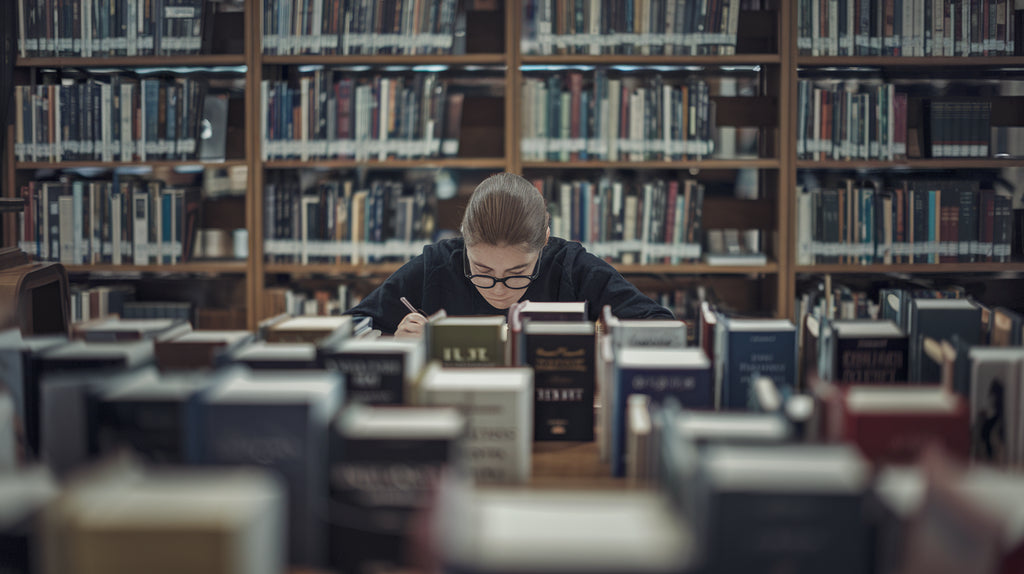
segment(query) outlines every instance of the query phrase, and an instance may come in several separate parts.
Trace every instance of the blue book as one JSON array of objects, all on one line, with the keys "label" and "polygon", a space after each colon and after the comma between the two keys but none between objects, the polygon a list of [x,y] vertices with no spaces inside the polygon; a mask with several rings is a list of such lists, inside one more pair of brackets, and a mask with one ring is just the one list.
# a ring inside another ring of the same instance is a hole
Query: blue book
[{"label": "blue book", "polygon": [[656,404],[670,397],[675,397],[686,409],[709,409],[714,407],[714,396],[710,361],[702,349],[628,348],[619,349],[615,357],[613,380],[614,384],[611,414],[611,468],[614,476],[625,476],[625,437],[627,400],[630,394],[642,394],[651,397],[651,402]]},{"label": "blue book", "polygon": [[288,534],[289,564],[321,568],[326,562],[327,526],[324,513],[328,503],[327,468],[328,429],[342,402],[343,390],[340,374],[326,371],[277,373],[252,371],[243,367],[222,370],[215,386],[205,397],[201,407],[201,462],[216,465],[260,466],[275,471],[283,479],[288,497]]},{"label": "blue book", "polygon": [[795,325],[787,319],[735,319],[723,317],[716,327],[715,408],[748,410],[750,393],[749,387],[757,376],[769,376],[781,391],[794,389],[796,382],[797,345]]},{"label": "blue book", "polygon": [[937,342],[946,341],[955,346],[959,344],[968,347],[979,344],[981,337],[981,310],[972,302],[965,299],[920,299],[911,300],[908,330],[910,339],[909,350],[909,381],[928,383],[939,383],[941,378],[941,366],[924,354],[923,349],[925,338],[931,338]]}]

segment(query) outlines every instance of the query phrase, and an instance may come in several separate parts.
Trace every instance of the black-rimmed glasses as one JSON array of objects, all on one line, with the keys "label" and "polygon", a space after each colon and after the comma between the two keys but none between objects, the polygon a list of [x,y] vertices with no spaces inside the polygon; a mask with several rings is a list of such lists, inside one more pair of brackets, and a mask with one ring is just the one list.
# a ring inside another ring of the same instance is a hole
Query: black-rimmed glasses
[{"label": "black-rimmed glasses", "polygon": [[471,274],[469,268],[469,262],[466,248],[463,251],[464,275],[475,286],[484,289],[488,289],[492,288],[499,282],[504,284],[507,288],[517,290],[526,289],[539,274],[539,263],[540,257],[539,254],[535,266],[531,275],[515,275],[502,278],[497,278],[489,275],[481,274]]}]

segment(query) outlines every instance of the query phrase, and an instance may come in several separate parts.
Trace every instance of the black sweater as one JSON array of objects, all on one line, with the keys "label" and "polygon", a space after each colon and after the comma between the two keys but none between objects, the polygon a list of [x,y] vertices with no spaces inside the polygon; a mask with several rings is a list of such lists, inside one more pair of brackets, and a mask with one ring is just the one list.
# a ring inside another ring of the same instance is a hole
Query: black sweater
[{"label": "black sweater", "polygon": [[[460,237],[444,240],[425,247],[422,254],[410,260],[346,314],[372,317],[373,328],[392,334],[409,310],[398,299],[404,295],[413,305],[430,315],[443,308],[449,316],[488,315],[507,315],[507,309],[498,309],[490,305],[464,275],[463,260],[464,240]],[[520,300],[555,302],[589,301],[589,320],[596,321],[604,305],[610,305],[614,315],[620,318],[674,318],[671,312],[640,292],[609,264],[586,251],[579,243],[551,237],[541,253],[538,278],[524,291]]]}]

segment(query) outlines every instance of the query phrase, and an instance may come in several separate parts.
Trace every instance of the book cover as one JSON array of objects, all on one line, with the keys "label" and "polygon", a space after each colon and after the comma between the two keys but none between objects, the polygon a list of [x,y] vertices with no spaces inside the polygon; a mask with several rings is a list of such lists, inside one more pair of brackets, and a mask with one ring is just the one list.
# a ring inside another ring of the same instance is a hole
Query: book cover
[{"label": "book cover", "polygon": [[776,319],[736,319],[723,317],[716,329],[715,398],[715,407],[721,409],[745,409],[748,405],[750,385],[756,376],[769,376],[780,389],[790,390],[796,387],[796,359],[797,351],[795,326],[789,321]]},{"label": "book cover", "polygon": [[910,302],[909,326],[908,330],[910,338],[910,365],[909,374],[910,380],[916,382],[935,383],[939,382],[941,373],[940,365],[929,359],[923,352],[924,338],[931,338],[938,342],[945,340],[953,344],[954,336],[964,345],[968,346],[978,344],[981,336],[981,322],[980,311],[975,304],[965,299],[929,299],[915,298]]},{"label": "book cover", "polygon": [[631,320],[621,319],[616,322],[610,330],[616,347],[655,347],[681,349],[687,347],[687,330],[685,321],[656,319],[648,320]]},{"label": "book cover", "polygon": [[428,322],[425,335],[428,351],[427,356],[428,360],[438,360],[446,367],[461,366],[491,367],[508,365],[507,346],[506,319],[502,316],[480,316],[478,317],[439,317]]},{"label": "book cover", "polygon": [[828,380],[838,383],[891,383],[907,381],[908,369],[908,338],[895,322],[888,320],[880,321],[851,319],[828,321],[823,325],[824,343],[828,348]]},{"label": "book cover", "polygon": [[711,375],[711,364],[702,349],[623,348],[618,350],[615,358],[612,393],[611,426],[611,468],[613,476],[625,476],[625,447],[626,401],[629,395],[642,394],[651,397],[652,402],[662,402],[671,397],[676,399],[687,409],[710,409],[714,407],[714,390]]},{"label": "book cover", "polygon": [[339,371],[344,377],[347,401],[376,405],[401,404],[409,402],[411,387],[424,365],[425,349],[421,340],[406,340],[380,337],[376,339],[348,339],[335,346],[329,346],[319,349],[321,360],[326,368]]},{"label": "book cover", "polygon": [[530,320],[524,325],[523,338],[526,364],[534,369],[534,441],[592,441],[594,437],[594,411],[596,356],[594,323],[585,322],[551,322]]},{"label": "book cover", "polygon": [[1003,467],[1024,462],[1021,458],[1024,453],[1024,430],[1021,419],[1022,398],[1021,371],[1024,366],[1024,349],[1018,348],[974,347],[968,351],[970,364],[970,383],[969,387],[971,438],[971,459]]},{"label": "book cover", "polygon": [[355,404],[342,411],[331,428],[329,439],[330,565],[343,571],[356,572],[371,565],[396,567],[411,566],[411,558],[408,554],[411,520],[429,505],[444,471],[462,472],[466,421],[457,409],[444,407],[402,407]]},{"label": "book cover", "polygon": [[205,395],[201,404],[200,459],[204,464],[258,466],[277,472],[284,481],[288,504],[287,536],[289,564],[315,567],[322,566],[326,563],[326,522],[323,510],[327,505],[327,430],[343,399],[343,389],[339,374],[328,372],[282,373],[260,372],[237,367],[222,371],[212,390]]},{"label": "book cover", "polygon": [[[860,573],[868,571],[871,542],[870,530],[863,519],[863,508],[870,483],[870,466],[855,449],[847,445],[781,445],[756,447],[718,445],[707,448],[701,462],[701,477],[694,486],[704,499],[703,510],[696,516],[697,530],[705,534],[701,542],[706,550],[707,566],[715,572],[743,572],[780,568],[804,572]],[[789,543],[780,542],[780,533]]]},{"label": "book cover", "polygon": [[427,405],[457,407],[468,421],[466,453],[473,475],[480,484],[526,483],[531,475],[531,450],[533,439],[533,369],[521,367],[499,368],[446,368],[433,361],[424,374],[421,382],[422,402]]}]

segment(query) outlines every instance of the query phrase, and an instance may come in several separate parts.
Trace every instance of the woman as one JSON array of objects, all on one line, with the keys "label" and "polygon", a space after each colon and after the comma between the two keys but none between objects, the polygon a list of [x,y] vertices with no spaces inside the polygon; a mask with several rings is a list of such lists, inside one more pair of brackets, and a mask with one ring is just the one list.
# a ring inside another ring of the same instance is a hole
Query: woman
[{"label": "woman", "polygon": [[542,195],[523,177],[508,172],[488,177],[473,191],[461,225],[462,237],[447,239],[426,247],[422,254],[409,261],[346,314],[372,317],[373,328],[400,336],[420,336],[427,321],[423,314],[410,312],[400,299],[404,296],[414,306],[428,315],[444,309],[449,316],[506,314],[509,307],[519,300],[572,302],[589,301],[590,320],[596,320],[604,305],[610,305],[614,314],[621,318],[673,318],[672,313],[640,292],[607,263],[589,253],[578,243],[551,237],[546,207]]}]

